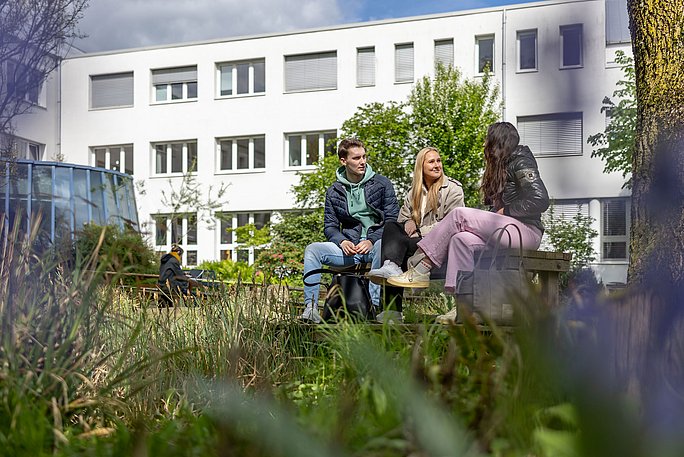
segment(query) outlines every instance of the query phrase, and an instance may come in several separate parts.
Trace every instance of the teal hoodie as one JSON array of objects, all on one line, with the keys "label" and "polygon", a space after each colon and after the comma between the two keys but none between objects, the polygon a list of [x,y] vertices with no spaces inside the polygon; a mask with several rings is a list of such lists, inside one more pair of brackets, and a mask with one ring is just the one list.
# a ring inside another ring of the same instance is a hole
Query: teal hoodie
[{"label": "teal hoodie", "polygon": [[352,183],[347,180],[344,166],[339,167],[336,173],[338,181],[344,185],[346,193],[349,214],[362,224],[361,239],[366,239],[367,230],[371,226],[375,224],[379,221],[379,215],[367,205],[365,197],[364,184],[376,174],[369,165],[367,165],[365,174],[361,181],[357,183]]}]

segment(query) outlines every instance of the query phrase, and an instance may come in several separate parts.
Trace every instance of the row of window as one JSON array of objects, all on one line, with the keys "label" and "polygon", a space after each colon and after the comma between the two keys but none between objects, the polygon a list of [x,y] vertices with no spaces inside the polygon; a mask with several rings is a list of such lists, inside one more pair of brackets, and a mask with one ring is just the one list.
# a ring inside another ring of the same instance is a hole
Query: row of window
[{"label": "row of window", "polygon": [[[284,93],[305,91],[337,89],[337,51],[321,52],[284,56]],[[216,98],[260,94],[265,93],[265,58],[217,63],[215,67],[215,94]],[[198,93],[197,65],[157,69],[151,70],[152,98],[154,103],[163,103],[197,99]],[[120,73],[91,76],[91,94],[90,107],[94,109],[133,106],[133,71]],[[560,26],[560,68],[574,68],[582,65],[582,24]],[[519,72],[538,70],[537,29],[517,32],[518,53],[517,58]],[[394,60],[394,82],[399,83],[410,83],[414,81],[414,43],[395,43]],[[356,83],[358,87],[374,86],[376,82],[376,69],[375,46],[357,48]],[[494,45],[495,35],[475,36],[476,56],[475,66],[478,73],[482,73],[487,69],[494,71]],[[454,65],[454,39],[434,41],[434,64]]]}]

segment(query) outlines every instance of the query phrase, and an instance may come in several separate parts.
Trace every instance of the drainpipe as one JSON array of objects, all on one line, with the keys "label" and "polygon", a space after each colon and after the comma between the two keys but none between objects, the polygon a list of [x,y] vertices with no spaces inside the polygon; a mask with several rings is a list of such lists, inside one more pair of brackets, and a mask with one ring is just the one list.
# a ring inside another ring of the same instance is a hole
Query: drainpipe
[{"label": "drainpipe", "polygon": [[506,70],[507,66],[506,53],[506,32],[507,10],[506,8],[503,8],[502,13],[501,37],[502,55],[502,62],[501,66],[502,70],[501,75],[501,95],[503,103],[502,110],[502,121],[506,121]]}]

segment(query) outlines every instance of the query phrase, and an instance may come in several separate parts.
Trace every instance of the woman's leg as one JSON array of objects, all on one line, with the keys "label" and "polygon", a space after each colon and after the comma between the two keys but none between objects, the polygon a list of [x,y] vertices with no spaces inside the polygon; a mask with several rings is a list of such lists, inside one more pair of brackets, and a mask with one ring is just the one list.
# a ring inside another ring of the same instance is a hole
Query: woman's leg
[{"label": "woman's leg", "polygon": [[475,262],[474,255],[475,250],[482,249],[485,245],[485,241],[475,234],[468,232],[462,232],[453,236],[450,241],[448,247],[448,258],[445,282],[445,291],[452,293],[455,291],[456,280],[459,271],[473,271]]}]

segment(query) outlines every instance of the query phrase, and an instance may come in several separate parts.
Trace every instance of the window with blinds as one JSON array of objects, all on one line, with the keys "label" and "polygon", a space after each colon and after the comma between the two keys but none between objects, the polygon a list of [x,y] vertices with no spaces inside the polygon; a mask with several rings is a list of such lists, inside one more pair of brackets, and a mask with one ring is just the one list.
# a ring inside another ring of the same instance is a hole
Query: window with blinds
[{"label": "window with blinds", "polygon": [[601,202],[602,209],[601,226],[601,256],[602,260],[618,260],[627,261],[629,253],[629,222],[630,218],[628,201],[625,197],[620,199],[608,199]]},{"label": "window with blinds", "polygon": [[531,116],[522,116],[517,118],[517,126],[520,137],[520,144],[527,145],[535,156],[554,156],[583,155],[583,121],[581,112],[574,113],[560,113]]},{"label": "window with blinds", "polygon": [[630,43],[631,39],[629,28],[629,21],[627,5],[627,0],[605,0],[605,14],[606,44],[625,43]]},{"label": "window with blinds", "polygon": [[90,95],[90,108],[94,109],[120,107],[133,106],[133,72],[101,75],[90,75],[90,82],[91,86]]},{"label": "window with blinds", "polygon": [[336,89],[337,87],[337,51],[319,53],[285,56],[285,92],[298,92],[302,91]]},{"label": "window with blinds", "polygon": [[[555,200],[551,202],[551,206],[542,214],[542,220],[547,227],[552,220],[555,221],[561,221],[565,223],[571,223],[578,214],[585,218],[589,217],[589,200]],[[542,239],[541,246],[541,250],[554,250],[548,239],[548,233],[545,233]]]},{"label": "window with blinds", "polygon": [[453,39],[448,39],[446,40],[436,40],[434,52],[435,67],[436,69],[440,63],[445,67],[454,65],[454,44]]},{"label": "window with blinds", "polygon": [[357,48],[357,86],[362,87],[375,85],[375,47],[367,47],[365,48]]},{"label": "window with blinds", "polygon": [[197,99],[197,66],[188,66],[186,67],[181,67],[153,70],[152,73],[152,82],[154,90],[154,100],[157,102],[164,102],[191,99]]},{"label": "window with blinds", "polygon": [[409,82],[413,82],[414,78],[414,50],[413,43],[408,43],[404,44],[395,44],[395,82],[400,83]]}]

